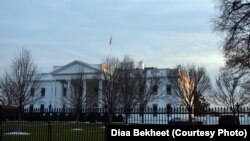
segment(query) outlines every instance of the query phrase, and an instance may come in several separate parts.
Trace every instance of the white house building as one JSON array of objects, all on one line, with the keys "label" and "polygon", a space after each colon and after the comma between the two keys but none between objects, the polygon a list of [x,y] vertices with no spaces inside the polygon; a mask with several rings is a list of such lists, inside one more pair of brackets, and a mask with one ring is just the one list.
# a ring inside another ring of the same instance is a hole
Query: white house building
[{"label": "white house building", "polygon": [[[48,73],[43,73],[41,79],[41,83],[38,89],[30,92],[36,95],[41,95],[42,98],[38,101],[33,104],[35,105],[27,105],[26,108],[31,106],[35,108],[47,108],[51,104],[54,108],[71,107],[67,103],[66,95],[70,94],[68,89],[70,80],[74,78],[81,68],[84,73],[85,85],[83,93],[87,95],[91,95],[92,99],[94,96],[94,101],[93,99],[88,104],[88,96],[86,100],[86,105],[93,107],[101,107],[100,101],[102,96],[102,75],[101,71],[102,67],[102,64],[88,64],[85,62],[75,60],[63,66],[54,66],[52,72]],[[152,107],[158,108],[162,107],[166,107],[167,103],[174,107],[181,106],[180,98],[176,96],[176,95],[170,84],[167,79],[170,73],[171,69],[166,68],[162,69],[158,69],[150,67],[145,67],[143,61],[140,61],[136,66],[141,69],[146,69],[148,73],[152,73],[152,71],[161,75],[161,84],[158,88],[156,96],[160,98],[156,99],[149,102],[147,106]]]}]

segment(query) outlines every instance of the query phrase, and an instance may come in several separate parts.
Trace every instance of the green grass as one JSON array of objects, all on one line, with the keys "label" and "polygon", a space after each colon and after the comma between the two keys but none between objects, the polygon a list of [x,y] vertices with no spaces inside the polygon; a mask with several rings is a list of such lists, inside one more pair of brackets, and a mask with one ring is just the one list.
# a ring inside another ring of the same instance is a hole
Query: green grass
[{"label": "green grass", "polygon": [[[91,124],[83,123],[63,122],[53,122],[51,123],[52,135],[52,141],[104,141],[105,131],[105,129],[102,124]],[[21,122],[19,127],[17,122],[4,122],[2,123],[3,127],[3,140],[1,141],[48,141],[48,122]],[[14,132],[18,131],[30,133],[30,135],[7,135],[6,133]],[[78,131],[73,131],[73,129],[78,129]]]}]

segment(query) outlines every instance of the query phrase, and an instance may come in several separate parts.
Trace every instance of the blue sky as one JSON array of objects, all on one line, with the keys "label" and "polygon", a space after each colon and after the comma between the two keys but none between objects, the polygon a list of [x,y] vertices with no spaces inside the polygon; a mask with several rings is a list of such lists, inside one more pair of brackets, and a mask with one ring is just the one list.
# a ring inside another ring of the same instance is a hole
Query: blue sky
[{"label": "blue sky", "polygon": [[105,56],[109,55],[109,39],[112,34],[112,55],[119,58],[128,55],[138,61],[143,59],[146,66],[151,66],[161,68],[172,68],[179,64],[190,64],[192,63],[205,66],[212,77],[217,73],[219,67],[223,66],[223,59],[219,51],[220,38],[212,30],[210,20],[215,13],[214,4],[214,0],[0,0],[0,77],[6,69],[7,70],[13,57],[17,55],[21,48],[29,49],[41,72],[51,72],[54,65],[63,65],[77,59],[92,64],[100,63]]}]

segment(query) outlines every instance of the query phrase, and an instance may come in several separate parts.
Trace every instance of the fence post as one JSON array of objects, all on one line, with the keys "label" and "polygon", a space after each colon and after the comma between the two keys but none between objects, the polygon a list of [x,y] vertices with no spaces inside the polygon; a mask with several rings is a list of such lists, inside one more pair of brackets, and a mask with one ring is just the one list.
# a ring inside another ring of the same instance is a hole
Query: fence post
[{"label": "fence post", "polygon": [[170,104],[167,104],[167,120],[169,125],[169,117],[172,112],[172,108]]},{"label": "fence post", "polygon": [[3,115],[2,110],[2,105],[0,105],[0,141],[2,141],[3,130],[2,127],[2,119]]},{"label": "fence post", "polygon": [[[239,114],[240,110],[240,106],[238,102],[236,105],[237,111],[237,118],[235,118],[235,119],[236,125],[239,118],[240,120]],[[236,120],[237,120],[237,121],[236,122]],[[239,122],[239,124],[240,124],[240,123]]]},{"label": "fence post", "polygon": [[51,120],[51,111],[52,107],[50,103],[49,107],[49,111],[48,120],[48,141],[51,141],[52,139],[52,133]]},{"label": "fence post", "polygon": [[109,122],[109,117],[110,119],[109,115],[107,111],[107,106],[104,106],[104,118],[105,130],[104,141],[107,141],[107,122]]}]

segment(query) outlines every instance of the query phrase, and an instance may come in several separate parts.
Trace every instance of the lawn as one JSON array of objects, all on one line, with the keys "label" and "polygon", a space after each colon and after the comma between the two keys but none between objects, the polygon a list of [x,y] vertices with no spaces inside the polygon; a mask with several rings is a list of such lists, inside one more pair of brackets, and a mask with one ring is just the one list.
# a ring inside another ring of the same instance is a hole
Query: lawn
[{"label": "lawn", "polygon": [[[81,141],[85,140],[90,141],[104,141],[105,131],[103,124],[78,123],[70,122],[52,122],[51,125],[51,141]],[[1,141],[48,141],[49,139],[49,135],[48,122],[21,122],[19,127],[17,122],[4,122],[2,123],[3,129],[3,140]],[[24,133],[27,135],[12,135],[19,133]]]}]

